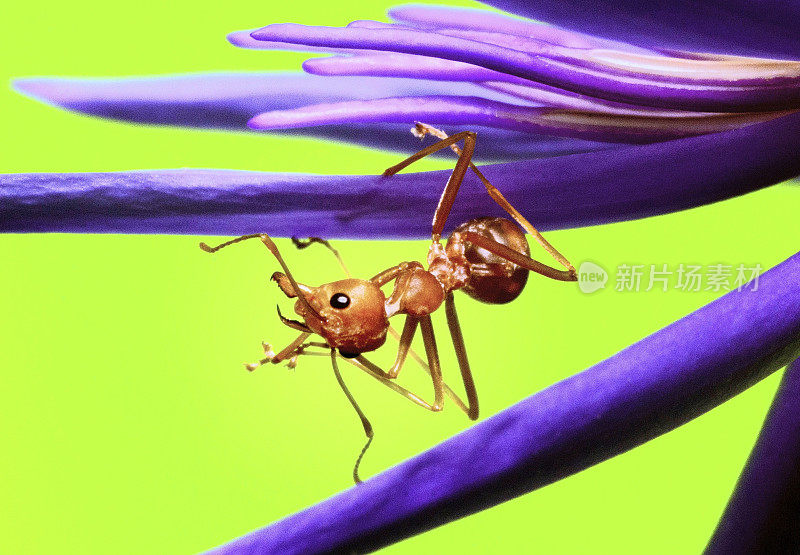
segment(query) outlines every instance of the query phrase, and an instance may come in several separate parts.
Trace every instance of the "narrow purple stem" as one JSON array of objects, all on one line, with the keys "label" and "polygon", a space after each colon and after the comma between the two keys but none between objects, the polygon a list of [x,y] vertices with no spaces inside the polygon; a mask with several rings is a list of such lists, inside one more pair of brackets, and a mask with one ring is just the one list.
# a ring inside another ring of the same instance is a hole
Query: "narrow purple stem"
[{"label": "narrow purple stem", "polygon": [[706,550],[706,554],[767,553],[800,553],[800,360],[796,360],[787,369],[759,436],[722,517]]},{"label": "narrow purple stem", "polygon": [[[216,234],[237,235],[262,232],[277,236],[314,235],[329,238],[429,238],[432,215],[450,171],[407,173],[388,178],[369,176],[330,176],[190,169],[87,174],[0,174],[0,232],[58,232]],[[651,216],[698,206],[743,194],[799,175],[798,137],[800,133],[800,113],[735,130],[644,146],[627,146],[609,150],[547,159],[481,166],[486,177],[541,230],[585,226]],[[472,174],[468,174],[449,219],[447,230],[474,217],[504,214]]]},{"label": "narrow purple stem", "polygon": [[423,453],[329,499],[218,548],[215,553],[293,553],[360,552],[374,550],[492,506],[547,485],[628,450],[677,427],[724,402],[800,355],[800,252],[761,276],[757,290],[733,291],[607,359],[528,398]]}]

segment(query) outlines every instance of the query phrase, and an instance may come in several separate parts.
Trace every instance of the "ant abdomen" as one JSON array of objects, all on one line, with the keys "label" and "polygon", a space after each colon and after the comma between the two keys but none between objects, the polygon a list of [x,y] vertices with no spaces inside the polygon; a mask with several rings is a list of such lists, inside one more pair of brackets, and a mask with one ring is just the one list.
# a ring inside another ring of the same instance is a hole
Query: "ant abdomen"
[{"label": "ant abdomen", "polygon": [[[485,303],[500,304],[507,303],[518,297],[527,282],[529,271],[465,240],[464,254],[470,265],[470,276],[468,282],[461,290],[470,296]],[[469,221],[457,227],[453,234],[471,232],[485,236],[526,256],[530,256],[530,249],[524,231],[515,223],[507,219],[498,217],[481,217]],[[453,236],[447,241],[450,246]]]}]

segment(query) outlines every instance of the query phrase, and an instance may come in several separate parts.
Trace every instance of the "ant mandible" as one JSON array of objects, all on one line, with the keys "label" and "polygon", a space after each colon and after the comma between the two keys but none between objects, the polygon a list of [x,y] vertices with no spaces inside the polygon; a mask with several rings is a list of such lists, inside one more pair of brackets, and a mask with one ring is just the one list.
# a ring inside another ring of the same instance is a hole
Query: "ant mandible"
[{"label": "ant mandible", "polygon": [[[356,461],[352,478],[359,484],[358,467],[373,438],[372,426],[344,383],[337,364],[338,355],[413,402],[433,412],[442,410],[445,393],[474,421],[478,416],[478,399],[454,302],[453,291],[460,289],[479,301],[496,304],[511,302],[520,294],[531,271],[559,281],[577,281],[575,269],[503,196],[471,161],[476,142],[476,134],[467,130],[450,136],[433,127],[418,123],[412,132],[421,139],[428,133],[441,140],[384,171],[383,176],[389,177],[424,157],[450,146],[459,156],[433,216],[432,240],[427,257],[428,269],[418,262],[402,262],[366,280],[352,278],[334,248],[325,240],[313,237],[304,243],[293,238],[295,245],[302,248],[314,242],[323,244],[335,254],[349,278],[312,288],[296,281],[272,240],[265,234],[245,235],[214,247],[199,243],[202,250],[212,253],[232,244],[252,238],[259,238],[276,258],[285,272],[276,272],[271,276],[286,297],[298,299],[293,309],[304,321],[291,320],[278,313],[283,324],[300,332],[296,339],[276,354],[268,343],[263,344],[265,355],[258,363],[245,365],[251,371],[265,363],[275,364],[287,360],[292,368],[300,355],[329,355],[311,351],[310,347],[323,348],[329,352],[336,379],[361,420],[367,440]],[[509,214],[518,225],[505,218],[485,217],[473,219],[457,227],[442,246],[441,234],[462,181],[469,168],[476,174],[493,200]],[[467,399],[465,404],[443,381],[431,316],[443,304]],[[431,375],[435,400],[430,404],[395,382],[409,354]],[[364,357],[363,353],[375,350],[384,344],[389,330],[397,337],[388,319],[401,313],[406,316],[394,364],[386,371]],[[533,236],[566,270],[559,270],[532,259],[525,232]],[[422,333],[427,365],[410,348],[418,327]],[[393,290],[387,298],[380,288],[395,281]],[[325,342],[306,341],[312,334],[320,335]],[[455,145],[463,139],[463,150]]]}]

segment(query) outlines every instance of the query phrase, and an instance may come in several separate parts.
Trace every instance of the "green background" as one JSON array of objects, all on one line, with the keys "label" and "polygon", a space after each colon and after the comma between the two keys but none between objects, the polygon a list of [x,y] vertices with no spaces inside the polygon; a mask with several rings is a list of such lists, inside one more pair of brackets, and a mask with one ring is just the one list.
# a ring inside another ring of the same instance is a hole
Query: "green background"
[{"label": "green background", "polygon": [[[262,338],[282,346],[292,335],[276,321],[274,306],[280,295],[266,280],[277,265],[259,245],[243,245],[212,258],[201,252],[192,236],[0,235],[0,396],[2,451],[0,458],[0,551],[11,553],[191,553],[219,544],[350,487],[351,464],[362,444],[362,432],[325,359],[302,360],[296,372],[273,366],[248,374],[240,363],[258,358]],[[388,548],[389,553],[504,551],[523,548],[544,553],[698,553],[713,528],[758,431],[780,376],[775,375],[705,416],[639,448],[544,489]],[[1,23],[2,79],[37,75],[102,76],[299,68],[302,54],[242,51],[225,43],[226,32],[282,21],[335,25],[362,18],[382,19],[385,8],[380,2],[158,2],[114,3],[42,1],[6,5]],[[480,305],[461,295],[458,303],[485,417],[606,357],[720,295],[714,292],[580,293],[575,287],[533,278],[519,301],[500,307]],[[126,125],[69,114],[27,99],[1,88],[1,172],[55,172],[197,167],[330,173],[374,173],[398,161],[397,155],[313,140]],[[593,260],[612,270],[619,263],[775,264],[795,252],[800,225],[796,216],[800,189],[782,186],[712,206],[648,220],[548,234],[549,239],[574,261]],[[361,470],[367,475],[380,471],[468,427],[468,420],[451,405],[439,415],[425,412],[348,367],[345,376],[378,432]],[[338,242],[338,246],[357,275],[368,276],[399,261],[423,257],[426,242]],[[336,264],[322,249],[294,252],[284,240],[278,242],[299,279],[312,283],[338,279]],[[430,387],[410,368],[402,378],[420,392]],[[455,382],[452,358],[444,357],[445,375]],[[448,166],[436,160],[420,169]]]}]

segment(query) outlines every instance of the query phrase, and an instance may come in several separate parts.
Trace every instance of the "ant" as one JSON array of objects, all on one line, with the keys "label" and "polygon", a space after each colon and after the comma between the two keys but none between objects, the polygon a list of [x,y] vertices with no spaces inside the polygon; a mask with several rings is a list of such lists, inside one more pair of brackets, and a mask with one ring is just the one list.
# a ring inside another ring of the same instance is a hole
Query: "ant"
[{"label": "ant", "polygon": [[[359,484],[359,465],[373,438],[372,426],[344,383],[337,362],[337,355],[423,408],[436,412],[442,410],[446,393],[472,421],[478,418],[478,399],[456,310],[453,291],[460,289],[473,298],[486,303],[499,304],[511,302],[522,292],[530,271],[559,281],[577,281],[575,269],[503,196],[471,161],[476,143],[476,134],[467,130],[451,136],[428,125],[417,123],[412,132],[421,139],[428,133],[441,140],[382,172],[384,177],[391,176],[424,157],[449,147],[458,155],[458,160],[441,196],[433,217],[431,243],[427,256],[428,269],[418,262],[402,262],[366,280],[352,278],[336,250],[325,239],[311,238],[304,242],[292,238],[298,249],[318,242],[333,252],[348,275],[347,279],[312,287],[296,281],[272,240],[265,234],[245,235],[214,247],[199,243],[202,250],[211,253],[243,240],[259,238],[276,258],[283,270],[271,276],[286,297],[297,298],[294,309],[303,321],[292,320],[277,312],[283,324],[300,332],[296,339],[276,354],[268,343],[262,344],[266,357],[245,367],[251,371],[263,364],[287,361],[293,369],[300,355],[330,356],[335,377],[362,422],[367,441],[355,463],[352,479]],[[505,218],[493,217],[476,218],[458,226],[442,246],[441,234],[462,181],[468,168],[476,174],[493,200],[509,214],[518,225]],[[443,304],[467,399],[465,404],[443,381],[431,316]],[[435,399],[431,404],[395,382],[409,353],[432,378]],[[389,318],[401,314],[406,315],[394,364],[386,371],[364,357],[363,353],[376,350],[384,344],[390,330],[397,339],[398,333],[389,325]],[[526,231],[567,270],[560,270],[531,259]],[[427,364],[410,348],[418,328],[422,335]],[[394,287],[388,299],[381,288],[393,281]],[[325,342],[306,341],[312,334],[320,335]],[[328,353],[309,351],[311,347],[324,348]],[[462,150],[456,144],[463,140]]]}]

